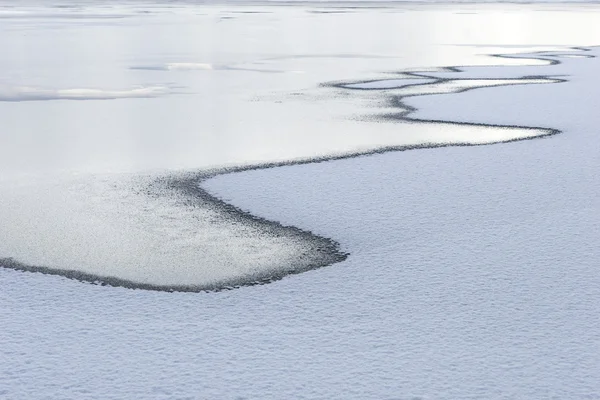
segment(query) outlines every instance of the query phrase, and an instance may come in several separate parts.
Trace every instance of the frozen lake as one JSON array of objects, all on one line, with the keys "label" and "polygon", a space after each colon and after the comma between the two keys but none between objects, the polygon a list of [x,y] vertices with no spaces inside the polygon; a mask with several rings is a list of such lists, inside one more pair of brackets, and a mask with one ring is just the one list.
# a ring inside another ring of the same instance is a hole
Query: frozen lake
[{"label": "frozen lake", "polygon": [[[599,240],[600,236],[598,105],[599,6],[591,4],[452,4],[328,3],[195,5],[190,2],[103,4],[85,2],[66,7],[31,1],[18,6],[0,1],[0,182],[0,266],[0,355],[0,398],[381,398],[410,399],[503,398],[600,398]],[[84,284],[81,280],[148,289],[196,291],[239,287],[211,293],[173,293]]]}]

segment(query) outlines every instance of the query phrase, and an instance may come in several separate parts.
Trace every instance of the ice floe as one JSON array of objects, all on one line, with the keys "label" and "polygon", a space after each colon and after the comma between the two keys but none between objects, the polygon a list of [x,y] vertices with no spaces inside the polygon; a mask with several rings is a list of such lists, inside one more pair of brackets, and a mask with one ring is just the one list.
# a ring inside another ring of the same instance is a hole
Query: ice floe
[{"label": "ice floe", "polygon": [[109,100],[131,98],[154,98],[168,94],[171,90],[167,87],[161,86],[153,86],[136,88],[125,90],[108,90],[84,88],[62,89],[47,89],[32,87],[21,86],[13,87],[0,85],[0,101],[9,101],[13,102],[28,101],[59,100]]}]

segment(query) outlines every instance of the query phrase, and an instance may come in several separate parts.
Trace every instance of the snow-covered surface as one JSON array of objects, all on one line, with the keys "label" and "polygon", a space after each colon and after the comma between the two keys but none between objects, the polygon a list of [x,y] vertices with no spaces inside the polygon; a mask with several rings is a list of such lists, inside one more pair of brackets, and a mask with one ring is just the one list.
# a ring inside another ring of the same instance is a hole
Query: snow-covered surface
[{"label": "snow-covered surface", "polygon": [[[599,275],[598,163],[596,58],[557,57],[558,52],[579,54],[567,46],[600,44],[597,8],[590,6],[403,6],[338,13],[314,13],[314,6],[242,7],[240,14],[233,6],[130,5],[123,7],[1,9],[0,34],[2,85],[59,91],[80,88],[119,91],[137,87],[167,87],[174,93],[149,99],[129,98],[101,101],[0,102],[0,256],[26,263],[115,275],[152,284],[178,284],[218,279],[252,265],[238,260],[293,258],[315,240],[272,237],[214,211],[155,183],[186,182],[187,173],[168,172],[366,152],[392,146],[455,143],[491,143],[563,130],[550,138],[486,146],[412,150],[341,160],[220,175],[202,184],[214,195],[250,213],[335,240],[351,256],[345,261],[268,284],[215,293],[169,293],[88,285],[61,277],[0,269],[0,398],[42,398],[432,398],[600,398]],[[397,79],[396,72],[415,70],[444,79],[495,79],[567,79],[565,83],[495,87],[400,100],[419,109],[411,118],[513,126],[509,128],[443,123],[404,123],[397,90],[357,90],[332,86],[332,82],[370,82]],[[519,53],[548,50],[538,57],[562,61],[557,66],[525,56],[488,58],[477,54]],[[464,68],[464,73],[443,71],[439,66],[503,64],[511,67]],[[221,258],[230,270],[206,268]]]},{"label": "snow-covered surface", "polygon": [[[565,132],[551,138],[472,148],[449,148],[400,152],[315,164],[245,172],[221,176],[206,183],[210,191],[253,213],[337,239],[351,254],[348,261],[311,273],[312,278],[301,279],[297,287],[323,291],[303,298],[298,324],[332,325],[322,342],[303,330],[289,345],[299,348],[308,343],[317,356],[316,367],[328,378],[341,376],[355,392],[353,397],[454,399],[459,398],[558,398],[579,399],[600,397],[600,318],[600,253],[596,247],[600,236],[600,189],[597,172],[600,168],[597,59],[577,59],[555,67],[544,67],[543,72],[569,75],[569,83],[480,89],[450,96],[411,98],[421,108],[418,117],[472,122],[557,127]],[[320,396],[327,397],[335,384],[324,384]],[[275,289],[289,294],[289,279]]]}]

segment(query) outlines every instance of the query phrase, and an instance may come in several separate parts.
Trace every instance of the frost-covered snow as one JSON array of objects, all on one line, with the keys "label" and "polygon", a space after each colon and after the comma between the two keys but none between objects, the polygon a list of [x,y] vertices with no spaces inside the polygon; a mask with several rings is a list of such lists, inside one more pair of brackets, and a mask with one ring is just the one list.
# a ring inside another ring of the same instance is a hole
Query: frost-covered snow
[{"label": "frost-covered snow", "polygon": [[[253,214],[336,240],[349,259],[269,284],[213,293],[169,293],[88,285],[61,277],[0,269],[0,398],[34,398],[398,398],[402,399],[511,398],[600,398],[598,255],[595,246],[599,236],[597,113],[597,59],[561,56],[599,54],[568,49],[600,43],[597,6],[486,5],[398,6],[324,14],[317,6],[233,6],[165,4],[109,7],[51,8],[30,2],[30,8],[6,8],[0,18],[2,87],[31,87],[55,92],[85,87],[105,92],[163,86],[171,91],[155,98],[124,98],[102,101],[0,101],[0,256],[23,262],[161,285],[211,281],[253,270],[250,260],[285,262],[317,242],[274,236],[205,206],[158,184],[198,181],[207,168],[357,153],[403,145],[498,142],[564,130],[549,138],[490,146],[423,149],[221,175],[202,184],[213,194]],[[403,98],[405,104],[419,109],[412,118],[513,126],[509,128],[469,125],[404,123],[398,119],[404,110],[395,100],[409,94],[404,89],[360,90],[334,86],[336,82],[380,82],[397,79],[410,70],[445,79],[471,79],[433,84],[436,90],[459,91],[477,85],[526,77],[533,83],[567,79],[565,83],[480,88],[459,93]],[[490,58],[478,54],[523,53],[546,50],[536,57]],[[495,64],[451,73],[438,67]]]}]

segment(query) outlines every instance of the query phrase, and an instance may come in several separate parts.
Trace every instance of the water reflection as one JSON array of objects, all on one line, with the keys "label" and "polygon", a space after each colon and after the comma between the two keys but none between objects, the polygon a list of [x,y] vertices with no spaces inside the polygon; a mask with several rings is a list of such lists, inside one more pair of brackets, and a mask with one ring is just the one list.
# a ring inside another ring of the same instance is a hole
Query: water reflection
[{"label": "water reflection", "polygon": [[[0,167],[3,175],[57,171],[95,172],[195,168],[327,155],[332,152],[351,151],[372,142],[380,143],[389,132],[379,132],[349,118],[367,107],[359,100],[344,98],[332,102],[332,93],[317,87],[323,81],[388,78],[383,72],[430,66],[494,64],[520,64],[523,60],[500,60],[479,55],[483,53],[522,52],[534,45],[594,44],[600,41],[600,28],[589,7],[574,6],[560,15],[541,6],[513,5],[465,5],[460,8],[477,15],[456,14],[450,6],[424,6],[413,10],[400,4],[397,9],[358,9],[348,14],[306,14],[303,7],[252,7],[252,11],[265,11],[269,13],[237,14],[237,18],[220,24],[217,17],[226,9],[216,6],[196,7],[184,4],[162,9],[160,3],[151,8],[152,13],[141,14],[135,4],[108,11],[86,4],[76,10],[62,9],[52,14],[48,8],[31,6],[24,11],[4,9],[0,45],[2,50],[0,92],[17,87],[51,88],[57,92],[91,88],[103,91],[124,91],[136,87],[175,87],[186,94],[155,98],[81,103],[62,101],[52,103],[0,104],[0,116],[4,128],[0,134]],[[74,23],[113,14],[128,16],[109,26]],[[141,65],[169,66],[155,70],[131,69]],[[40,20],[58,24],[50,32]],[[404,126],[395,126],[395,134],[408,134]],[[259,74],[259,70],[291,73]],[[236,69],[222,70],[206,66],[222,66]],[[410,131],[418,135],[419,127],[411,126]],[[570,28],[557,30],[556,25]]]}]

